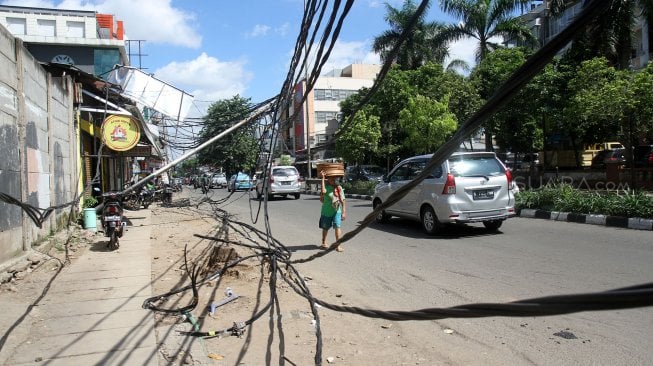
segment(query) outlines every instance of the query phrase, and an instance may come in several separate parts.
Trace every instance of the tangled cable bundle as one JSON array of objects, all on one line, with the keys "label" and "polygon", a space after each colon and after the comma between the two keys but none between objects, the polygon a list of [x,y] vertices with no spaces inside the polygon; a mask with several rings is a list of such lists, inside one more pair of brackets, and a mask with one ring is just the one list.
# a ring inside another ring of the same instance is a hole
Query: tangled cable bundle
[{"label": "tangled cable bundle", "polygon": [[[214,216],[223,226],[238,233],[245,242],[234,242],[224,238],[196,235],[215,244],[239,246],[254,253],[224,264],[220,270],[200,278],[202,259],[191,260],[184,251],[185,267],[191,284],[147,299],[143,302],[143,308],[167,314],[182,314],[193,310],[198,304],[198,288],[208,282],[219,278],[229,269],[249,259],[257,259],[269,273],[269,297],[265,305],[257,307],[250,319],[234,323],[219,330],[195,330],[182,333],[194,337],[213,337],[226,334],[241,335],[245,328],[266,313],[279,315],[279,301],[276,291],[278,280],[284,281],[300,296],[306,300],[316,322],[316,336],[315,365],[322,364],[322,337],[317,304],[334,311],[351,313],[367,317],[399,321],[414,320],[433,320],[449,318],[514,317],[550,316],[587,311],[625,309],[653,305],[653,283],[645,284],[595,293],[548,296],[503,303],[473,303],[444,308],[430,308],[411,311],[366,309],[353,306],[339,306],[314,298],[295,265],[308,262],[329,254],[340,244],[350,240],[368,226],[379,212],[394,204],[426,177],[431,170],[442,163],[461,143],[507,102],[527,83],[579,32],[592,20],[608,8],[610,1],[588,0],[580,13],[570,25],[531,56],[472,117],[465,121],[451,139],[435,152],[422,173],[415,179],[398,190],[372,212],[353,230],[346,233],[327,250],[321,251],[306,258],[294,259],[287,247],[273,236],[268,217],[267,195],[265,191],[256,211],[252,210],[252,222],[256,224],[262,211],[266,230],[260,230],[246,223],[236,221],[223,209],[232,200],[242,196],[232,194],[220,200],[213,200],[208,195],[196,205],[206,203],[212,206]],[[308,0],[288,73],[279,95],[252,108],[250,118],[237,123],[245,124],[265,120],[264,132],[275,137],[279,130],[290,126],[297,114],[287,120],[279,120],[293,101],[292,87],[302,78],[302,71],[310,69],[305,55],[310,53],[316,39],[320,38],[316,61],[306,79],[306,89],[301,104],[313,87],[334,45],[346,17],[354,0],[335,1],[329,14],[326,2]],[[373,85],[354,108],[354,112],[342,125],[341,131],[355,127],[353,116],[362,109],[376,91],[390,69],[391,63],[408,34],[429,5],[429,0],[422,0],[409,24],[389,55]],[[202,148],[194,140],[193,127],[201,125],[201,121],[191,120],[176,124],[174,136],[165,133],[162,138],[179,150]],[[18,205],[36,222],[42,222],[55,207],[41,211],[3,194],[0,197],[5,202]],[[181,307],[171,309],[157,305],[162,299],[186,291],[193,291],[191,303]],[[272,157],[269,153],[263,176],[268,175]],[[264,146],[260,140],[260,150],[272,151],[272,145]],[[262,112],[256,112],[269,103],[272,107]],[[279,319],[277,329],[282,333],[283,329]],[[321,28],[323,35],[317,35]]]}]

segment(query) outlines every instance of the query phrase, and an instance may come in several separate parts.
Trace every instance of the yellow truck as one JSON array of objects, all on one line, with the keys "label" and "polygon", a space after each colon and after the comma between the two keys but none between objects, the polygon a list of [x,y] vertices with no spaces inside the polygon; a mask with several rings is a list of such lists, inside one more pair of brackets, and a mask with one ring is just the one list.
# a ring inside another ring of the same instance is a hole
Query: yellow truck
[{"label": "yellow truck", "polygon": [[544,159],[540,159],[540,162],[545,162],[547,168],[553,168],[557,167],[564,168],[573,168],[577,167],[576,153],[578,155],[580,167],[590,167],[592,160],[597,153],[602,150],[615,149],[622,149],[625,147],[619,142],[602,142],[600,143],[593,143],[584,145],[582,150],[577,151],[571,150],[549,150],[542,152]]}]

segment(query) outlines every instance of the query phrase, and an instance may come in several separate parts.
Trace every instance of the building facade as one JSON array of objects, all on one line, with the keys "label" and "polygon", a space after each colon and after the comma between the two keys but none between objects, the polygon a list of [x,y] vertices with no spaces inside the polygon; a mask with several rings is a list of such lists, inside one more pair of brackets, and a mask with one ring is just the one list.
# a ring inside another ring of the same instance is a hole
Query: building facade
[{"label": "building facade", "polygon": [[50,9],[14,6],[0,6],[0,23],[16,37],[22,39],[29,52],[39,61],[73,65],[84,72],[101,77],[112,69],[114,65],[129,65],[129,60],[125,50],[124,31],[123,22],[115,19],[113,15],[99,13],[92,11]]},{"label": "building facade", "polygon": [[[16,6],[0,6],[0,24],[16,37],[45,70],[54,76],[72,75],[74,79],[76,102],[74,123],[78,126],[80,151],[79,165],[84,174],[79,189],[86,189],[87,195],[96,193],[90,190],[90,182],[100,173],[100,191],[123,190],[128,183],[133,182],[162,166],[167,159],[159,128],[164,115],[183,120],[193,97],[149,75],[129,67],[130,62],[125,49],[125,29],[122,21],[115,19],[113,15],[91,11],[54,9]],[[112,136],[108,139],[103,132],[105,125],[115,127],[116,123],[122,128],[128,126],[135,131],[133,144],[120,146],[114,141],[122,141],[122,137]],[[147,90],[132,91],[131,84],[149,85]],[[144,97],[139,92],[163,97],[158,98]]]},{"label": "building facade", "polygon": [[301,157],[297,160],[307,160],[307,153],[310,149],[310,161],[333,158],[333,146],[327,146],[327,142],[334,136],[342,120],[342,115],[340,107],[340,103],[350,96],[357,93],[363,87],[370,88],[382,66],[370,64],[353,64],[341,69],[336,69],[318,78],[313,89],[308,94],[304,103],[300,103],[304,95],[305,81],[295,86],[294,104],[291,108],[290,115],[293,123],[287,135],[288,145],[294,147],[295,156]]},{"label": "building facade", "polygon": [[[541,44],[547,43],[569,25],[582,10],[583,5],[581,1],[577,1],[571,5],[560,15],[553,17],[550,13],[550,0],[545,0],[532,5],[531,9],[526,14],[522,15],[522,19],[524,19],[538,38]],[[633,37],[631,66],[636,70],[644,67],[651,59],[651,49],[650,45],[651,33],[648,23],[645,17],[639,15],[632,27]],[[635,10],[641,14],[641,9]]]}]

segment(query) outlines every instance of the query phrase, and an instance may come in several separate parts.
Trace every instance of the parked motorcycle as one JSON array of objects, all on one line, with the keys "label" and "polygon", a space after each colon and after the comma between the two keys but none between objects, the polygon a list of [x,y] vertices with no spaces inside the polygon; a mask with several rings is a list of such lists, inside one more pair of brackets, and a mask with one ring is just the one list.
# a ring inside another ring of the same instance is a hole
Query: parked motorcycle
[{"label": "parked motorcycle", "polygon": [[143,187],[139,193],[138,206],[139,209],[142,205],[146,210],[149,206],[154,200],[155,193],[154,189],[149,188],[147,187]]},{"label": "parked motorcycle", "polygon": [[165,185],[163,189],[162,202],[163,205],[171,205],[172,203],[172,197],[174,189],[172,185]]},{"label": "parked motorcycle", "polygon": [[102,194],[103,204],[101,219],[104,235],[110,239],[107,246],[111,251],[119,248],[119,238],[122,237],[125,230],[126,222],[123,221],[122,197],[120,192],[108,192]]},{"label": "parked motorcycle", "polygon": [[130,210],[139,210],[141,207],[148,208],[153,201],[153,190],[146,187],[139,187],[134,190],[130,191],[126,196],[124,196],[122,201],[124,206],[125,207]]}]

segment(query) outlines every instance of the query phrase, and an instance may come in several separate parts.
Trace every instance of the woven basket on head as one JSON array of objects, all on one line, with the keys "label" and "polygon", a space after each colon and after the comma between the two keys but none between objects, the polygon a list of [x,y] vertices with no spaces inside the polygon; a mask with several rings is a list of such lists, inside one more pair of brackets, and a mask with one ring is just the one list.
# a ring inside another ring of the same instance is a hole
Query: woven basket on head
[{"label": "woven basket on head", "polygon": [[322,177],[322,171],[324,171],[326,177],[343,177],[345,172],[343,163],[317,163],[317,169],[318,177]]}]

